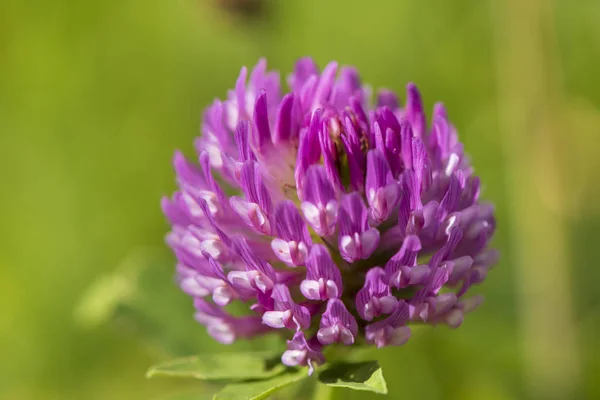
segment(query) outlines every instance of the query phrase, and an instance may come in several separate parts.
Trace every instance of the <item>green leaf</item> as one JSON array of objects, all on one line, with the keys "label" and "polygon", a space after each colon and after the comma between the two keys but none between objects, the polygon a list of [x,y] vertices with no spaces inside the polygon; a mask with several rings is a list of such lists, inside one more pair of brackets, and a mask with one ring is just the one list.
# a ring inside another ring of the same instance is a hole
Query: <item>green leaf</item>
[{"label": "green leaf", "polygon": [[288,369],[285,372],[266,380],[258,380],[229,384],[226,386],[213,397],[213,400],[258,400],[265,399],[275,392],[285,387],[308,377],[308,373],[306,368],[300,369]]},{"label": "green leaf", "polygon": [[246,352],[242,353],[217,353],[176,359],[166,363],[155,366],[149,369],[146,375],[149,379],[156,376],[168,376],[199,379],[200,380],[212,380],[235,381],[254,379],[264,379],[272,377],[283,372],[286,367],[280,363],[277,354],[270,352]]},{"label": "green leaf", "polygon": [[348,363],[350,362],[343,363],[341,362],[333,364],[320,372],[319,377],[319,381],[330,386],[350,388],[355,390],[370,391],[381,394],[387,394],[387,388],[386,383],[383,377],[382,370],[377,361],[365,361],[367,362]]}]

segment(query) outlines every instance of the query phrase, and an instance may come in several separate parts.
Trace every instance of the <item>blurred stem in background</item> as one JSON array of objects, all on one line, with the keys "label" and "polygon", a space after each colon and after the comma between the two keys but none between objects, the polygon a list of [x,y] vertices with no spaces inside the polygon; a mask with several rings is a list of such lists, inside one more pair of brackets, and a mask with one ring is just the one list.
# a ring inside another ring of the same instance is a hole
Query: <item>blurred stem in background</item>
[{"label": "blurred stem in background", "polygon": [[514,256],[516,283],[519,296],[520,329],[525,380],[531,399],[576,399],[580,376],[580,359],[577,347],[577,331],[573,316],[572,282],[568,267],[572,264],[564,216],[569,214],[559,211],[568,203],[566,190],[557,158],[560,143],[568,139],[562,122],[560,84],[557,71],[553,70],[558,64],[552,24],[552,3],[544,0],[508,0],[496,4],[495,15],[499,102],[501,120],[505,124],[501,128],[507,169],[507,191]]}]

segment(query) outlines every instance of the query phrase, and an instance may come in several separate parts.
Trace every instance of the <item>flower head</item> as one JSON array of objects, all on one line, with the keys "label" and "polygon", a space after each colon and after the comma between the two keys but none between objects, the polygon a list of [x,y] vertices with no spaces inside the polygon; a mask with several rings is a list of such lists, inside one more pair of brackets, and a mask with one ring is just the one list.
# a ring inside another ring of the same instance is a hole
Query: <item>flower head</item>
[{"label": "flower head", "polygon": [[[312,59],[300,59],[288,80],[291,91],[282,96],[278,73],[268,72],[262,59],[249,75],[245,67],[225,101],[216,100],[204,113],[201,136],[197,139],[198,163],[190,162],[177,152],[174,161],[179,189],[170,199],[162,199],[162,208],[173,227],[166,240],[177,257],[177,277],[182,290],[194,298],[197,320],[206,326],[212,337],[224,343],[271,332],[281,332],[288,340],[288,350],[281,356],[285,365],[313,365],[324,362],[322,347],[336,343],[347,345],[371,343],[379,347],[404,344],[409,338],[411,323],[445,324],[457,328],[466,314],[482,302],[480,297],[467,297],[469,286],[481,283],[497,259],[497,253],[487,247],[495,228],[493,206],[479,202],[480,184],[442,104],[436,105],[429,125],[417,87],[409,83],[403,107],[393,92],[382,90],[373,104],[355,69],[330,63],[320,72]],[[233,317],[223,308],[234,301],[248,303],[248,314]]]}]

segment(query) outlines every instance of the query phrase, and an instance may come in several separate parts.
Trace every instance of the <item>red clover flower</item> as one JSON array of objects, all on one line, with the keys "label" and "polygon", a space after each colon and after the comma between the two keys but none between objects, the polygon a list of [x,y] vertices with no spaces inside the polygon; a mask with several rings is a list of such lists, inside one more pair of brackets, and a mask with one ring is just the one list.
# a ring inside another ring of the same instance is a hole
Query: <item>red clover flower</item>
[{"label": "red clover flower", "polygon": [[[435,105],[431,122],[428,126],[417,86],[409,83],[403,107],[393,92],[380,91],[374,105],[355,68],[329,63],[321,73],[310,58],[299,60],[288,81],[291,92],[282,96],[279,75],[266,69],[266,61],[260,60],[249,76],[243,67],[235,86],[225,101],[216,100],[204,113],[201,136],[197,139],[198,165],[176,152],[174,163],[179,189],[171,198],[162,199],[162,208],[173,227],[166,240],[177,257],[177,277],[182,290],[194,298],[197,319],[215,339],[225,344],[278,330],[289,340],[281,361],[289,366],[323,364],[323,347],[337,342],[347,346],[369,342],[379,347],[404,344],[410,338],[412,323],[461,325],[464,315],[481,303],[481,296],[466,297],[470,285],[481,283],[497,259],[497,252],[487,247],[495,228],[494,207],[479,201],[480,184],[442,104]],[[248,304],[247,316],[234,316],[224,308],[233,301]]]}]

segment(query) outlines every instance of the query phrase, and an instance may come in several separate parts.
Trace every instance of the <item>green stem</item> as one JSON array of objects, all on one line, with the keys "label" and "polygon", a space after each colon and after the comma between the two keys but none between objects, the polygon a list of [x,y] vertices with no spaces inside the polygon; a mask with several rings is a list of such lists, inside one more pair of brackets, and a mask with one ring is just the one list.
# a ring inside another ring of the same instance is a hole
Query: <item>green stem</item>
[{"label": "green stem", "polygon": [[317,380],[315,387],[315,389],[313,395],[313,400],[334,400],[334,398],[333,387],[327,385],[319,382]]}]

